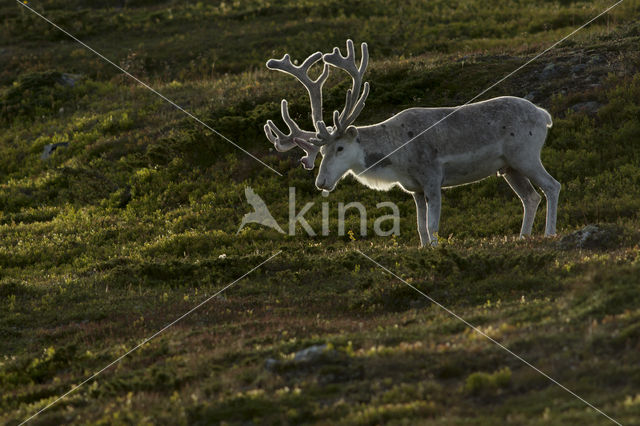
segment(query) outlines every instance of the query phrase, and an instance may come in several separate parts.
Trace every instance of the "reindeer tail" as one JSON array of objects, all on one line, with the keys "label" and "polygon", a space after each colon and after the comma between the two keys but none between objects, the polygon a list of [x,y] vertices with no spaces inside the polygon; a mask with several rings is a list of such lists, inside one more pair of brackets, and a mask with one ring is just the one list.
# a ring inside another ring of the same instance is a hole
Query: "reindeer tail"
[{"label": "reindeer tail", "polygon": [[552,118],[550,114],[547,110],[538,107],[539,111],[541,112],[544,117],[544,119],[548,128],[551,128],[553,124],[553,122]]}]

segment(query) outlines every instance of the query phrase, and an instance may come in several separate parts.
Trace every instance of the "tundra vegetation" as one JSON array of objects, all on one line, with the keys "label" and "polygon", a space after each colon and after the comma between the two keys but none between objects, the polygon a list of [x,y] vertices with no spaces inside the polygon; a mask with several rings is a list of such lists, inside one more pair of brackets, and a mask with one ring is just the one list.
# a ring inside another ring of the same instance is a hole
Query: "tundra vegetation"
[{"label": "tundra vegetation", "polygon": [[[280,178],[14,3],[0,5],[0,381],[0,422],[15,425],[280,249],[282,254],[35,419],[32,424],[280,424],[285,423],[402,424],[609,424],[604,418],[356,253],[363,251],[624,424],[640,424],[640,89],[640,1],[628,0],[576,36],[485,95],[529,96],[555,119],[541,156],[546,168],[563,186],[558,212],[558,237],[543,239],[544,217],[539,211],[533,237],[519,240],[522,205],[501,177],[445,191],[438,249],[418,249],[414,202],[399,190],[374,192],[347,178],[326,200],[315,190],[313,177],[299,165],[299,152],[276,153],[263,135],[264,121],[279,116],[281,95],[286,91],[292,117],[304,128],[311,128],[307,95],[299,84],[267,70],[263,61],[287,52],[300,59],[321,47],[342,46],[346,38],[368,42],[372,58],[367,75],[372,89],[357,125],[379,122],[408,107],[459,105],[609,5],[606,1],[337,1],[277,1],[201,2],[128,0],[118,4],[97,0],[43,0],[28,3],[283,173]],[[296,186],[297,203],[316,202],[305,218],[315,230],[321,229],[321,203],[360,201],[373,213],[378,201],[394,201],[401,210],[400,236],[360,236],[358,211],[347,211],[346,234],[310,237],[302,232],[290,237],[254,224],[235,235],[243,215],[250,210],[243,196],[247,185],[260,195],[282,227],[288,214],[288,186]],[[325,84],[327,111],[339,109],[350,81],[335,72]],[[569,238],[588,224],[597,225],[607,238]],[[315,345],[325,349],[317,356],[298,361],[293,354]],[[69,142],[43,161],[40,157],[46,144]]]}]

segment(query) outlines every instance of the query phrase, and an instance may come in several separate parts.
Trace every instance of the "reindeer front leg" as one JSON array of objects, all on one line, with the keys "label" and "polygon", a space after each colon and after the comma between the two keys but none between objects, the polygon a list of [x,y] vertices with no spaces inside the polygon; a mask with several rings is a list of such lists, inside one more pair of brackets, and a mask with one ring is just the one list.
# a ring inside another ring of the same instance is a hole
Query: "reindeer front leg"
[{"label": "reindeer front leg", "polygon": [[416,204],[417,224],[421,247],[425,246],[429,241],[428,233],[427,228],[427,210],[426,199],[423,192],[413,192],[412,195]]},{"label": "reindeer front leg", "polygon": [[427,210],[427,230],[430,244],[433,246],[437,246],[437,239],[441,207],[441,185],[429,184],[424,189],[424,193],[426,198]]}]

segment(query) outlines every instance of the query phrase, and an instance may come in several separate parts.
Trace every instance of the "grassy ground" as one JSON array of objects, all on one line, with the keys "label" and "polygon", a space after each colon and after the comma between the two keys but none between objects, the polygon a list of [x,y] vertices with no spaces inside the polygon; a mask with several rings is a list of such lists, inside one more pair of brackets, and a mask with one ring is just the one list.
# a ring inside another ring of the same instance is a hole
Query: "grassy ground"
[{"label": "grassy ground", "polygon": [[[297,165],[299,153],[273,153],[261,130],[265,120],[279,117],[279,99],[289,98],[293,115],[309,127],[306,95],[292,80],[263,68],[264,61],[290,51],[297,58],[344,43],[347,37],[369,42],[371,94],[359,123],[372,123],[409,107],[461,104],[606,7],[608,2],[495,1],[372,2],[266,1],[219,2],[145,1],[50,0],[28,3],[284,174],[280,178],[17,5],[6,1],[0,8],[0,209],[0,422],[17,424],[279,250],[281,254],[38,417],[33,424],[297,424],[605,424],[609,421],[358,254],[361,250],[625,425],[640,423],[640,106],[639,2],[629,0],[567,42],[485,95],[532,95],[536,103],[549,109],[555,121],[542,156],[547,169],[562,183],[558,238],[517,240],[522,207],[504,181],[496,177],[444,192],[440,247],[419,250],[412,199],[400,191],[373,192],[346,178],[327,199],[314,189],[313,176]],[[296,187],[297,206],[315,203],[305,217],[317,232],[321,227],[321,202],[330,203],[330,235],[309,237],[299,227],[294,237],[252,224],[236,236],[242,216],[250,210],[243,195],[249,185],[264,199],[282,226],[287,222],[288,186]],[[595,249],[580,249],[560,239],[594,222],[607,225],[615,237]],[[401,212],[400,236],[384,238],[371,235],[374,219],[389,212],[374,207],[381,200],[395,201]],[[368,207],[368,236],[358,235],[358,216],[347,214],[347,235],[337,235],[337,204],[357,200]],[[336,74],[325,88],[327,111],[342,102],[346,83]],[[308,364],[293,361],[295,351],[327,343],[326,352]],[[46,161],[39,159],[45,144],[69,141]],[[61,72],[82,75],[73,87],[60,84]],[[542,207],[533,232],[540,236],[544,225]],[[578,108],[583,102],[597,102],[597,112]]]}]

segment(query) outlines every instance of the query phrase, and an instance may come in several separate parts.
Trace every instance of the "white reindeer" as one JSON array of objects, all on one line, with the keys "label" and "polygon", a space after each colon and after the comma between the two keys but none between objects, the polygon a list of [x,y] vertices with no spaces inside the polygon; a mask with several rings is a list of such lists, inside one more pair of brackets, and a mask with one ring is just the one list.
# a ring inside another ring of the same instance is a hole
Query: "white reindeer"
[{"label": "white reindeer", "polygon": [[[521,200],[525,209],[520,236],[530,235],[540,198],[532,183],[539,186],[547,198],[546,235],[555,235],[557,208],[560,185],[544,168],[540,159],[540,153],[552,121],[550,113],[525,99],[505,96],[457,107],[435,108],[409,108],[381,123],[359,127],[352,125],[362,110],[369,91],[369,84],[361,82],[368,63],[367,43],[362,43],[362,57],[360,65],[356,65],[353,42],[348,39],[346,58],[336,46],[331,54],[314,53],[299,66],[293,65],[288,53],[281,60],[270,59],[266,67],[293,75],[305,86],[310,96],[312,117],[315,131],[302,131],[289,115],[287,101],[283,99],[281,105],[282,118],[289,128],[289,134],[283,134],[270,119],[264,127],[268,139],[282,152],[298,146],[308,154],[301,159],[305,168],[312,169],[318,151],[323,155],[315,185],[322,190],[331,191],[342,178],[349,174],[368,187],[385,191],[396,185],[413,195],[417,210],[417,224],[421,243],[436,245],[441,207],[441,188],[471,183],[495,174],[502,175]],[[345,106],[342,112],[334,111],[332,128],[325,125],[322,112],[322,87],[329,74],[329,65],[348,72],[353,80],[352,88],[347,91]],[[321,59],[324,64],[323,72],[315,81],[309,77],[308,70]]]}]

